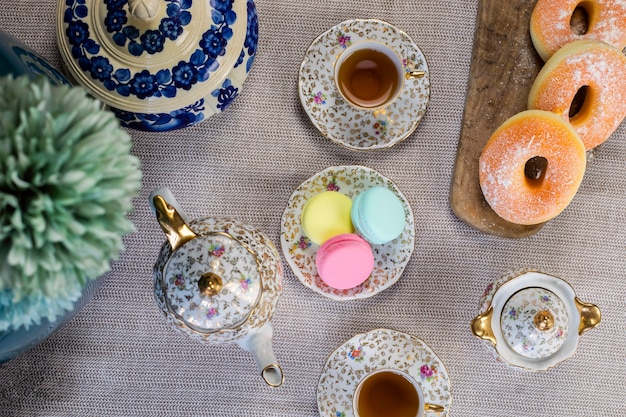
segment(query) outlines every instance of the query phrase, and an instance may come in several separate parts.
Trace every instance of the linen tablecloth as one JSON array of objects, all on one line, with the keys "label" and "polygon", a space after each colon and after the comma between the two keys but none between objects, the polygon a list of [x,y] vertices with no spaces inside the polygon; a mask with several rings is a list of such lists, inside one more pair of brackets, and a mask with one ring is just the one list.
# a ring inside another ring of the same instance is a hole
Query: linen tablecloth
[{"label": "linen tablecloth", "polygon": [[[453,401],[449,416],[626,416],[626,127],[624,123],[597,153],[572,204],[534,236],[516,241],[480,233],[456,218],[449,207],[449,189],[464,108],[478,3],[471,0],[379,0],[321,0],[315,1],[257,0],[260,36],[257,59],[240,96],[227,111],[193,127],[169,133],[130,132],[143,169],[143,186],[130,216],[137,230],[125,238],[125,249],[94,298],[72,321],[32,351],[0,366],[0,416],[317,416],[316,391],[321,370],[330,352],[355,334],[378,328],[388,328],[415,335],[429,345],[446,365],[450,376]],[[228,215],[259,227],[279,246],[281,217],[292,191],[303,181],[324,168],[339,165],[365,165],[392,179],[412,204],[416,226],[416,248],[401,279],[392,287],[368,299],[345,302],[329,300],[303,286],[285,263],[284,292],[273,320],[275,352],[285,373],[285,385],[275,390],[264,384],[250,355],[236,346],[205,346],[169,328],[155,305],[151,270],[164,237],[148,206],[147,195],[157,186],[169,186],[191,218]],[[402,29],[419,45],[428,60],[432,87],[430,105],[420,125],[408,139],[389,149],[363,153],[345,149],[324,138],[311,123],[300,105],[297,89],[298,70],[307,47],[320,34],[341,21],[353,18],[380,18]],[[519,268],[537,268],[568,280],[581,300],[597,303],[603,312],[602,324],[582,336],[574,357],[542,373],[519,373],[495,361],[469,328],[486,285],[497,277]],[[60,68],[55,31],[56,2],[52,0],[5,1],[0,9],[0,26]]]}]

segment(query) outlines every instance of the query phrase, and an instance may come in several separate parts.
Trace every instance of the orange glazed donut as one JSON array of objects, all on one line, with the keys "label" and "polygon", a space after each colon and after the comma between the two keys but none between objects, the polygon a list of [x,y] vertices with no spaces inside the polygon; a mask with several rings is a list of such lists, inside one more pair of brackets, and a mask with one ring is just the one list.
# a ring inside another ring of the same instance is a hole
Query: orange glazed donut
[{"label": "orange glazed donut", "polygon": [[[591,39],[605,42],[621,50],[626,46],[626,1],[620,0],[538,0],[531,15],[530,24],[530,34],[536,50],[544,61],[566,44],[576,40],[585,39]],[[580,35],[573,32],[570,26],[570,20],[577,6],[581,7],[586,11],[588,26],[586,33]]]},{"label": "orange glazed donut", "polygon": [[[573,42],[563,47],[548,60],[539,73],[532,86],[528,100],[528,108],[552,111],[559,114],[571,123],[582,139],[587,150],[595,147],[605,141],[615,131],[626,115],[626,56],[619,50],[602,42],[586,40]],[[581,109],[570,118],[570,106],[579,89],[586,86],[586,94]]]},{"label": "orange glazed donut", "polygon": [[561,117],[551,112],[536,110],[528,110],[517,114],[507,120],[493,133],[482,152],[479,161],[479,180],[484,197],[493,210],[502,218],[515,224],[530,225],[542,223],[555,217],[568,205],[576,193],[581,182],[586,168],[586,154],[584,146],[580,138],[573,128]]}]

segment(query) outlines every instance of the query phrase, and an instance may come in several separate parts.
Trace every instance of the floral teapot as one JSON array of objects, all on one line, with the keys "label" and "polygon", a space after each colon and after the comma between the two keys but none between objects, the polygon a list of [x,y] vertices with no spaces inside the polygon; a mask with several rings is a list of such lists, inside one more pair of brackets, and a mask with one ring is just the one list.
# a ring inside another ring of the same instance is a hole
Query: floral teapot
[{"label": "floral teapot", "polygon": [[235,342],[241,347],[252,354],[266,383],[274,388],[283,384],[283,373],[273,353],[271,340],[273,332],[270,321],[282,291],[282,264],[276,248],[264,234],[252,227],[230,219],[220,218],[209,218],[189,221],[180,209],[174,197],[167,188],[153,190],[149,198],[152,209],[167,238],[161,249],[158,259],[154,267],[154,288],[157,303],[169,324],[198,341],[217,344]]}]

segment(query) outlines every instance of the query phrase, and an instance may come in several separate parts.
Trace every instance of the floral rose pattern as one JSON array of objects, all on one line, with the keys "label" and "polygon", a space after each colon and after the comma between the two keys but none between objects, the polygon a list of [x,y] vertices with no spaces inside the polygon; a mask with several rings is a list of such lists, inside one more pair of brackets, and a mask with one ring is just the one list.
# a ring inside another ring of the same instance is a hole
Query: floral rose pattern
[{"label": "floral rose pattern", "polygon": [[358,362],[363,360],[365,355],[365,353],[362,347],[360,345],[359,347],[352,349],[348,352],[348,356],[349,358]]},{"label": "floral rose pattern", "polygon": [[292,252],[297,249],[304,250],[309,249],[307,248],[311,247],[312,243],[306,236],[302,235],[299,240],[296,241],[293,246],[291,250]]},{"label": "floral rose pattern", "polygon": [[436,365],[432,365],[424,364],[420,367],[420,377],[424,380],[428,381],[429,382],[436,378],[437,378],[438,371],[437,370]]},{"label": "floral rose pattern", "polygon": [[351,37],[347,35],[342,31],[341,30],[337,32],[335,44],[340,46],[341,48],[345,49],[349,46],[352,45],[351,38]]},{"label": "floral rose pattern", "polygon": [[314,104],[319,106],[321,105],[325,105],[327,97],[323,92],[319,91],[315,93],[311,93],[310,96],[313,100]]},{"label": "floral rose pattern", "polygon": [[330,182],[329,180],[327,187],[326,185],[326,190],[329,191],[333,191],[337,192],[340,191],[340,187],[337,184],[336,176],[335,178],[334,176]]}]

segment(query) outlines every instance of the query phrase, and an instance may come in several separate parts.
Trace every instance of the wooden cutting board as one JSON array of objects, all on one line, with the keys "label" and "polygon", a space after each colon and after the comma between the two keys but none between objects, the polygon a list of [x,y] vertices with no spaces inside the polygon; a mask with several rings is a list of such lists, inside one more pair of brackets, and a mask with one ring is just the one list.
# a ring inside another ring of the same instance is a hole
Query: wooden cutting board
[{"label": "wooden cutting board", "polygon": [[513,224],[501,218],[490,208],[481,191],[478,176],[478,160],[481,152],[491,135],[505,120],[519,112],[527,109],[527,98],[532,85],[543,63],[533,46],[529,31],[530,16],[537,0],[481,0],[479,4],[472,59],[464,114],[451,186],[450,203],[455,215],[473,227],[486,233],[511,238],[523,238],[537,233],[544,224],[529,226]]}]

